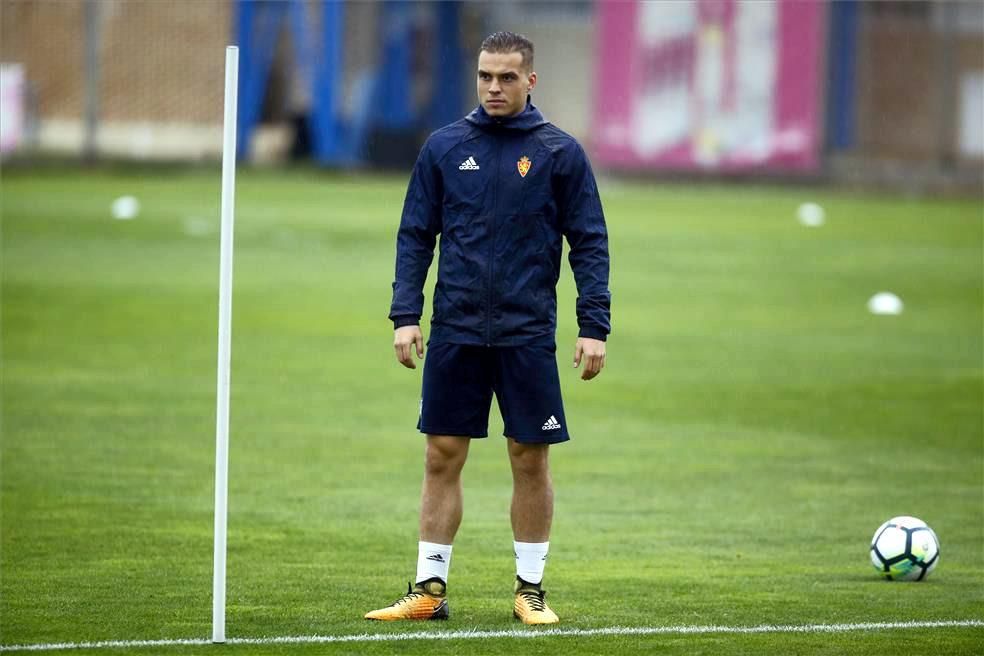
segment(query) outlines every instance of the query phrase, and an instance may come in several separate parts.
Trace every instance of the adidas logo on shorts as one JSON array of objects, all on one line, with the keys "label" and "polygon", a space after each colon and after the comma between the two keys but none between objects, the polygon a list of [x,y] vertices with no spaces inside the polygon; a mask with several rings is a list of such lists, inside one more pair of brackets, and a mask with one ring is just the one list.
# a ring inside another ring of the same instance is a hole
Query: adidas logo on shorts
[{"label": "adidas logo on shorts", "polygon": [[561,428],[561,424],[556,420],[555,416],[551,415],[549,419],[542,425],[542,430],[547,431],[552,430],[556,430]]},{"label": "adidas logo on shorts", "polygon": [[473,156],[471,156],[459,165],[459,170],[478,170],[481,168],[475,160]]}]

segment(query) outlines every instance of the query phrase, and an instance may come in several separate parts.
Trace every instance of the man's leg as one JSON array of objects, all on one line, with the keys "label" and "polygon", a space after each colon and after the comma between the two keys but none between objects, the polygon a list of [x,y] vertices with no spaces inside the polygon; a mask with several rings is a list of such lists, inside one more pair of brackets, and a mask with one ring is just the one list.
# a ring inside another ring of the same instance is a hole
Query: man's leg
[{"label": "man's leg", "polygon": [[420,516],[420,540],[433,543],[448,545],[452,544],[462,518],[462,488],[460,475],[466,460],[470,442],[469,438],[454,436],[428,435],[426,444],[425,471],[422,494]]},{"label": "man's leg", "polygon": [[366,619],[384,620],[431,619],[448,619],[449,610],[445,594],[453,540],[462,518],[462,489],[460,475],[467,457],[470,439],[466,437],[427,435],[425,469],[421,505],[416,584],[409,589],[407,594],[388,607],[366,613]]},{"label": "man's leg", "polygon": [[515,586],[514,616],[527,624],[552,624],[559,621],[557,615],[546,605],[541,584],[549,546],[549,537],[553,513],[553,492],[548,463],[549,444],[522,444],[510,438],[507,442],[513,476],[513,494],[511,512],[517,570],[517,578]]},{"label": "man's leg", "polygon": [[470,442],[469,438],[454,436],[428,435],[426,444],[425,469],[420,512],[420,540],[418,544],[416,583],[443,593],[446,588],[451,558],[452,544],[462,518],[462,488],[460,475],[466,460]]},{"label": "man's leg", "polygon": [[524,444],[508,438],[508,448],[513,477],[513,494],[511,508],[511,518],[514,537],[516,541],[527,543],[543,543],[548,542],[553,514],[553,489],[548,466],[549,444]]},{"label": "man's leg", "polygon": [[424,366],[420,407],[417,429],[426,435],[425,466],[420,505],[418,557],[415,582],[405,596],[388,607],[366,614],[366,619],[446,619],[450,612],[447,603],[447,581],[453,541],[462,518],[462,496],[461,473],[466,460],[471,439],[487,437],[488,419],[493,393],[492,382],[494,373],[489,348],[439,342],[431,344]]}]

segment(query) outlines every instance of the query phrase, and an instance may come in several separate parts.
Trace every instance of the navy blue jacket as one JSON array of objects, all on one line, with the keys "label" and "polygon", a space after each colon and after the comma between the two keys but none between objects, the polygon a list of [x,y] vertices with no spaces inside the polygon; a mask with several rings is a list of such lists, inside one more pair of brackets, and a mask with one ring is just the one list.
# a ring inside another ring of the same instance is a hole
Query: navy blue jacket
[{"label": "navy blue jacket", "polygon": [[395,327],[418,324],[423,310],[423,288],[439,234],[440,250],[430,341],[495,346],[554,343],[556,326],[556,285],[560,275],[563,236],[570,245],[569,259],[578,290],[576,308],[580,336],[604,340],[610,331],[609,257],[606,225],[593,173],[584,151],[574,138],[549,123],[529,101],[524,111],[509,118],[491,118],[481,106],[464,118],[433,133],[421,150],[409,184],[397,239],[396,271],[390,315]]}]

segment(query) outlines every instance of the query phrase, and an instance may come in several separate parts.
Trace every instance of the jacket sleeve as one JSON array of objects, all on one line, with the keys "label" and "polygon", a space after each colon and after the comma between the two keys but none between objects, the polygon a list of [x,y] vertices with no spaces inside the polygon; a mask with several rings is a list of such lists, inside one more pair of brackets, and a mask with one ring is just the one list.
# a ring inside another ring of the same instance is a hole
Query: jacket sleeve
[{"label": "jacket sleeve", "polygon": [[565,150],[556,174],[557,198],[561,227],[570,247],[569,258],[578,291],[576,310],[580,336],[604,340],[611,331],[610,321],[609,258],[607,230],[595,179],[587,157],[580,145]]},{"label": "jacket sleeve", "polygon": [[440,172],[431,154],[429,144],[425,144],[415,164],[405,199],[397,240],[395,274],[392,302],[389,317],[394,322],[394,328],[419,324],[424,302],[423,288],[433,256],[436,240],[441,228],[441,201],[443,194]]}]

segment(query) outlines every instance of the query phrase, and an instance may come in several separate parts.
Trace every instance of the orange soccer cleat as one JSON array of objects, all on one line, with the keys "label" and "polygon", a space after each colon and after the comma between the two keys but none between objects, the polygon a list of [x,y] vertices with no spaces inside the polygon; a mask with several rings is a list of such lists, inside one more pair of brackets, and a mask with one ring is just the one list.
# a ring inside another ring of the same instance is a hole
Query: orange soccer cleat
[{"label": "orange soccer cleat", "polygon": [[441,620],[448,619],[450,614],[448,603],[446,597],[446,587],[443,581],[437,578],[432,578],[417,584],[411,588],[409,584],[407,594],[387,607],[365,613],[365,619],[386,621],[409,620]]},{"label": "orange soccer cleat", "polygon": [[525,624],[532,625],[559,623],[559,618],[545,603],[546,592],[537,584],[528,583],[517,577],[515,585],[514,616]]}]

